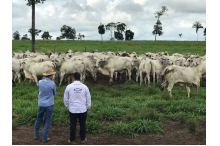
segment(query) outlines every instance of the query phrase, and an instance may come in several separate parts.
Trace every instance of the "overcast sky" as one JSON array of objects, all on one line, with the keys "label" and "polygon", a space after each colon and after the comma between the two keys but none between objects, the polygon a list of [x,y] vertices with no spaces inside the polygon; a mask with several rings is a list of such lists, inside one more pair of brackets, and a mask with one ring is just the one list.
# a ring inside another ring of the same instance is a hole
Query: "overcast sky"
[{"label": "overcast sky", "polygon": [[[101,36],[98,32],[98,27],[100,23],[105,25],[111,22],[123,22],[127,24],[127,28],[134,32],[134,40],[154,40],[155,36],[152,35],[153,27],[157,19],[156,20],[154,12],[161,10],[161,6],[167,6],[168,10],[167,15],[163,15],[160,19],[161,20],[164,34],[157,37],[157,40],[180,40],[179,34],[182,34],[181,40],[197,40],[196,28],[192,28],[193,23],[199,21],[205,29],[206,27],[206,0],[47,0],[42,4],[37,4],[35,7],[36,11],[35,18],[35,28],[42,30],[39,36],[36,36],[36,39],[41,39],[41,36],[44,31],[49,31],[49,32],[53,39],[61,35],[60,29],[63,25],[67,25],[76,28],[76,34],[80,33],[85,35],[85,40],[100,40]],[[28,29],[31,28],[31,7],[26,5],[27,1],[23,0],[12,0],[12,35],[15,31],[19,31],[20,35],[28,34],[28,37],[32,38],[28,33]],[[201,42],[205,40],[203,35],[204,29],[199,29],[198,38]],[[102,38],[106,41],[110,39],[109,31],[106,31]]]}]

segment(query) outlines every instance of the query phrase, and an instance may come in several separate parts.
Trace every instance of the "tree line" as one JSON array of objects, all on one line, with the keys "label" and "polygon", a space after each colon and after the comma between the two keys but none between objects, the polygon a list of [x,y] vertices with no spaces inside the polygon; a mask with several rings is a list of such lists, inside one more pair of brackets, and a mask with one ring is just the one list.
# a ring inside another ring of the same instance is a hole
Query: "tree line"
[{"label": "tree line", "polygon": [[[116,40],[131,40],[134,38],[134,34],[131,30],[127,30],[127,26],[125,23],[121,22],[113,23],[115,22],[111,22],[106,25],[100,23],[98,27],[98,33],[101,34],[101,38],[103,41],[103,39],[102,35],[106,33],[104,32],[109,30],[110,40],[118,39]],[[31,6],[32,8],[32,27],[27,31],[31,34],[32,40],[32,52],[35,52],[35,36],[38,36],[41,31],[42,30],[35,29],[35,5],[39,3],[45,3],[43,2],[47,0],[27,0],[27,6]],[[156,22],[153,28],[152,34],[155,35],[155,42],[156,40],[157,35],[160,36],[164,34],[162,27],[162,24],[160,20],[160,16],[167,15],[168,8],[166,6],[162,6],[162,10],[158,11],[155,12],[155,18],[157,18]],[[63,25],[60,30],[61,31],[61,35],[60,36],[56,38],[56,40],[65,39],[71,39],[73,40],[77,38],[76,32],[75,28],[65,25]],[[202,24],[198,21],[197,21],[193,24],[192,28],[196,28],[197,38],[197,42],[198,40],[198,29],[203,28]],[[47,30],[42,34],[41,38],[46,39],[51,39],[52,37]],[[14,40],[18,40],[20,39],[20,35],[18,31],[17,31],[13,33],[13,38]],[[80,40],[85,37],[84,34],[79,33],[78,38]],[[21,38],[24,39],[30,39],[28,38],[27,38],[27,34],[26,34]],[[206,36],[206,27],[204,30],[204,36]],[[181,40],[181,38],[182,34],[179,34]]]}]

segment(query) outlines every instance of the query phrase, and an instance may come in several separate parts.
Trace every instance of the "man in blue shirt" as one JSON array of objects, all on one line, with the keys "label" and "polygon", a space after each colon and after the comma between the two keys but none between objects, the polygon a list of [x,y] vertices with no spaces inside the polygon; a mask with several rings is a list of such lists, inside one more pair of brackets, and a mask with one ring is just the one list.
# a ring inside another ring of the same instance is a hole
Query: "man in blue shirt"
[{"label": "man in blue shirt", "polygon": [[42,140],[44,142],[46,142],[50,140],[50,138],[48,138],[48,134],[50,129],[51,122],[54,109],[54,95],[56,95],[56,86],[54,82],[52,81],[53,75],[55,75],[56,71],[55,73],[52,69],[48,69],[43,75],[45,76],[45,79],[40,80],[38,84],[39,89],[38,102],[38,108],[37,119],[35,125],[35,130],[34,135],[35,139],[38,139],[39,137],[39,132],[41,124],[43,119],[44,113],[46,113],[45,126],[43,131]]}]

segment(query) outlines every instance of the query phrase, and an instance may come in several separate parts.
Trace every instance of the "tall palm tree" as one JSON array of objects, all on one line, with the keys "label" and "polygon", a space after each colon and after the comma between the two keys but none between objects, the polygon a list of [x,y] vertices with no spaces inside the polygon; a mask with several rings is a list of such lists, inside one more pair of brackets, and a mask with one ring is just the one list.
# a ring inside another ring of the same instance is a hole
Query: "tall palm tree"
[{"label": "tall palm tree", "polygon": [[199,28],[203,28],[202,24],[198,21],[197,21],[194,23],[193,24],[192,28],[196,28],[197,38],[197,42],[198,40],[198,32]]},{"label": "tall palm tree", "polygon": [[33,32],[34,32],[33,34],[32,32],[32,52],[35,52],[35,9],[35,4],[40,3],[42,3],[47,0],[27,0],[27,4],[25,4],[32,7],[32,29],[31,27],[32,31]]}]

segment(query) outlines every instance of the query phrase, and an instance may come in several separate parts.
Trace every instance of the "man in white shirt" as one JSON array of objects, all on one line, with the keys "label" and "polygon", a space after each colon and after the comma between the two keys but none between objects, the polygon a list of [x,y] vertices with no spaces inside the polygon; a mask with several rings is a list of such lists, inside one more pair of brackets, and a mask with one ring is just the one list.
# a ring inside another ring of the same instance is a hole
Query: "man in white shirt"
[{"label": "man in white shirt", "polygon": [[87,141],[86,136],[86,125],[87,111],[90,109],[91,105],[91,96],[89,90],[87,86],[80,82],[80,74],[77,72],[73,74],[73,80],[74,82],[68,85],[65,90],[64,95],[64,103],[65,107],[69,110],[70,122],[70,138],[68,141],[69,144],[75,144],[76,135],[75,137],[76,128],[77,118],[79,119],[80,127],[80,133],[81,143],[85,143]]}]

